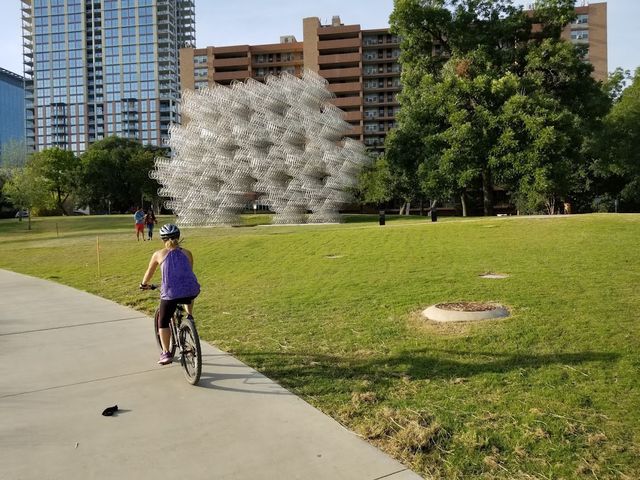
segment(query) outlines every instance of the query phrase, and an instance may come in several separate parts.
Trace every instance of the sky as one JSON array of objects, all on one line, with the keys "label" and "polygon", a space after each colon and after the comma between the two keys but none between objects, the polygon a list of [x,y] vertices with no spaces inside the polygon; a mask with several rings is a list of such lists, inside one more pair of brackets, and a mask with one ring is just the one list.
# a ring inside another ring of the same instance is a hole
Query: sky
[{"label": "sky", "polygon": [[[360,24],[363,29],[383,28],[388,26],[388,18],[393,8],[393,0],[292,0],[196,0],[196,42],[198,47],[250,44],[278,43],[281,35],[294,35],[298,40],[302,40],[302,18],[311,16],[318,17],[324,23],[330,23],[332,15],[339,15],[344,24]],[[640,0],[608,0],[608,67],[611,72],[618,66],[633,72],[640,65]],[[0,67],[22,75],[22,49],[20,0],[0,0],[4,7],[0,16]],[[518,4],[529,4],[532,0],[514,0]]]}]

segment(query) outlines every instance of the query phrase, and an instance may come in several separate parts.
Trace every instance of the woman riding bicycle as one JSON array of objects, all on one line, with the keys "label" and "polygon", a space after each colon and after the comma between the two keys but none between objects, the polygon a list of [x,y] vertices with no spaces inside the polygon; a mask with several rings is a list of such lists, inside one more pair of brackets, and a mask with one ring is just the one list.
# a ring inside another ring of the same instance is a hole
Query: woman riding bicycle
[{"label": "woman riding bicycle", "polygon": [[140,285],[141,290],[150,288],[148,284],[160,264],[162,277],[161,290],[161,297],[158,320],[158,331],[162,346],[162,353],[158,362],[163,366],[172,362],[172,356],[170,352],[170,331],[169,324],[178,304],[184,305],[187,313],[187,318],[192,318],[193,308],[193,301],[200,292],[200,286],[193,271],[193,258],[191,252],[179,246],[180,230],[175,224],[166,224],[161,227],[160,236],[164,243],[164,248],[153,253],[147,270]]}]

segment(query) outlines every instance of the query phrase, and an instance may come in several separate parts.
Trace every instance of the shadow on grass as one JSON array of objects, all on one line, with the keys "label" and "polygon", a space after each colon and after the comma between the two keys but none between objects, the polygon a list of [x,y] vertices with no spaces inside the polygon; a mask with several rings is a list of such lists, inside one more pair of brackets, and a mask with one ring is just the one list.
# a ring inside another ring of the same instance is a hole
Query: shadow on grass
[{"label": "shadow on grass", "polygon": [[285,386],[294,388],[315,386],[324,389],[335,390],[340,382],[357,382],[366,380],[382,386],[390,385],[399,378],[406,377],[413,380],[431,379],[452,380],[486,374],[504,374],[517,370],[533,370],[553,365],[577,365],[589,362],[614,362],[619,358],[620,354],[605,352],[591,352],[546,354],[534,355],[482,352],[460,352],[420,349],[382,357],[354,357],[275,352],[258,353],[238,351],[233,353],[250,364],[259,366],[265,375],[282,381]]}]

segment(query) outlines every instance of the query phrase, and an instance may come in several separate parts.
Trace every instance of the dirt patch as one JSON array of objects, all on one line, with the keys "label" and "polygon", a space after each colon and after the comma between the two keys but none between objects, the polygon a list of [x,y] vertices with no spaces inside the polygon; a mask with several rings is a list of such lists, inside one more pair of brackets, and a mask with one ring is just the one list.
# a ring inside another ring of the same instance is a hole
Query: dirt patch
[{"label": "dirt patch", "polygon": [[488,311],[496,309],[496,306],[487,303],[471,302],[455,302],[453,303],[445,303],[437,304],[436,307],[443,310],[455,311],[466,312],[473,312]]}]

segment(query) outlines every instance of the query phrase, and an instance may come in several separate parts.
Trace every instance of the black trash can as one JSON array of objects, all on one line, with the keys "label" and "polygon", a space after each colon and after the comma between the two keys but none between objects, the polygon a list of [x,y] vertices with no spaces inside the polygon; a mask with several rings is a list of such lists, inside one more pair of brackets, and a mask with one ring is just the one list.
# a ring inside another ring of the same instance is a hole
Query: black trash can
[{"label": "black trash can", "polygon": [[379,225],[384,226],[385,224],[385,211],[380,211],[379,214]]},{"label": "black trash can", "polygon": [[436,208],[432,208],[431,211],[431,221],[433,222],[437,222],[437,212]]}]

